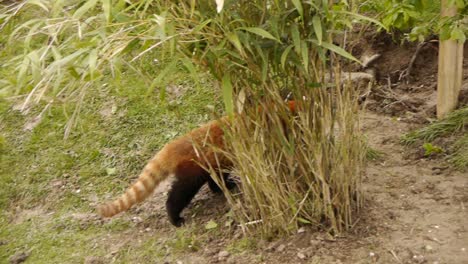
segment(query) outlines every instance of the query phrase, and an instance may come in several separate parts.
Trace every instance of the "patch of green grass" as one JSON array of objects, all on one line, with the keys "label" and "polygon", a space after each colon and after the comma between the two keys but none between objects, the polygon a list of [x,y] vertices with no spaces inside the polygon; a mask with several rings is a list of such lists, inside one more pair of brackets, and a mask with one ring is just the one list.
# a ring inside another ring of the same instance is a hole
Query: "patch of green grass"
[{"label": "patch of green grass", "polygon": [[0,230],[0,236],[5,244],[0,247],[0,259],[6,260],[11,256],[18,252],[31,252],[28,259],[30,263],[76,263],[83,262],[85,256],[94,255],[105,255],[105,248],[98,245],[99,235],[103,236],[105,234],[100,230],[91,226],[84,228],[75,220],[68,219],[66,223],[58,225],[57,220],[53,220],[52,215],[42,215],[29,218],[20,223],[9,223],[3,214],[0,221],[3,227]]},{"label": "patch of green grass", "polygon": [[465,134],[465,135],[458,139],[453,145],[453,153],[449,159],[455,166],[461,170],[467,170],[468,168],[468,134]]},{"label": "patch of green grass", "polygon": [[169,243],[173,250],[177,252],[192,252],[197,251],[201,248],[201,244],[200,239],[195,232],[189,228],[182,228],[176,230],[176,234],[175,238],[171,241]]},{"label": "patch of green grass", "polygon": [[376,149],[372,148],[369,146],[367,146],[366,151],[366,159],[369,160],[379,160],[383,158],[384,154],[384,153]]},{"label": "patch of green grass", "polygon": [[[110,241],[128,231],[136,232],[134,223],[124,218],[117,218],[102,224],[95,222],[82,222],[69,216],[73,214],[93,214],[95,203],[121,193],[138,174],[144,165],[165,143],[212,118],[206,105],[213,104],[214,94],[210,86],[199,89],[188,83],[181,72],[179,85],[185,90],[174,96],[169,94],[166,102],[160,101],[157,91],[148,92],[145,82],[135,75],[127,74],[121,83],[114,83],[110,77],[106,81],[113,89],[101,90],[102,83],[96,83],[95,88],[90,90],[83,103],[81,112],[68,138],[64,139],[65,127],[76,106],[76,102],[54,103],[44,113],[41,122],[30,131],[23,130],[24,125],[39,115],[45,105],[37,105],[24,115],[10,106],[20,101],[9,101],[0,98],[0,195],[0,238],[7,238],[6,245],[0,246],[0,259],[5,260],[19,251],[32,251],[28,261],[35,263],[82,263],[87,256],[105,257],[114,242]],[[142,262],[153,260],[166,252],[163,244],[152,238],[118,249],[117,261],[128,262],[138,255]],[[187,231],[185,235],[176,233],[170,238],[175,253],[199,249],[198,241]],[[14,223],[13,219],[20,217],[24,211],[42,209],[40,214],[20,223]]]},{"label": "patch of green grass", "polygon": [[[453,112],[444,119],[435,122],[427,126],[404,135],[401,140],[403,144],[410,145],[421,144],[425,150],[425,155],[427,156],[436,153],[444,152],[448,154],[448,158],[459,170],[466,170],[468,167],[468,137],[466,133],[468,125],[468,107],[464,107]],[[432,144],[434,140],[443,137],[447,137],[451,135],[454,139],[443,149]]]},{"label": "patch of green grass", "polygon": [[435,122],[427,126],[409,133],[403,136],[401,140],[403,144],[409,145],[421,141],[427,142],[431,142],[436,138],[459,132],[463,132],[468,124],[468,106],[460,109],[453,112],[444,119]]},{"label": "patch of green grass", "polygon": [[152,236],[144,240],[140,243],[126,245],[124,249],[120,250],[117,254],[117,263],[165,263],[164,258],[166,257],[167,249],[163,241],[157,236],[151,235]]},{"label": "patch of green grass", "polygon": [[425,151],[424,155],[427,156],[431,156],[437,154],[443,153],[444,151],[441,147],[434,145],[430,143],[425,143],[424,142],[423,147]]},{"label": "patch of green grass", "polygon": [[234,254],[243,252],[256,250],[257,248],[258,239],[257,239],[253,237],[245,237],[238,240],[234,240],[227,248],[227,251]]}]

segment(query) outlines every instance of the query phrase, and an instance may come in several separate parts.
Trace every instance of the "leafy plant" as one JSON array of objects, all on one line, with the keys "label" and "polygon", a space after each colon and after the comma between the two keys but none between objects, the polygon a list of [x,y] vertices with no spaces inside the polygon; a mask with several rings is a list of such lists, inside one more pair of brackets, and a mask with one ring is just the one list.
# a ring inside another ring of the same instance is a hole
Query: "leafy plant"
[{"label": "leafy plant", "polygon": [[[352,88],[339,82],[338,56],[357,61],[352,55],[333,43],[334,33],[351,25],[352,19],[367,19],[347,11],[346,1],[339,1],[335,4],[324,1],[303,2],[299,1],[249,1],[227,2],[218,15],[213,2],[196,5],[188,1],[170,7],[165,24],[177,32],[191,32],[176,36],[177,49],[199,67],[206,67],[219,83],[226,111],[234,119],[226,128],[225,134],[228,151],[222,153],[234,163],[235,174],[239,176],[241,184],[241,195],[225,192],[234,216],[246,233],[259,231],[266,236],[295,232],[301,225],[310,224],[338,234],[353,225],[353,216],[361,206],[360,189],[360,174],[364,153],[357,126],[356,102]],[[301,111],[293,118],[280,95],[281,91],[289,92],[302,103]],[[167,55],[172,51],[169,45],[162,48]],[[259,114],[258,107],[265,110]],[[217,179],[221,186],[223,179]]]},{"label": "leafy plant", "polygon": [[[453,112],[446,117],[420,129],[410,132],[402,137],[402,143],[408,145],[413,145],[424,142],[423,146],[425,150],[425,155],[427,156],[435,153],[446,152],[450,161],[460,170],[464,170],[468,168],[468,140],[466,134],[468,123],[468,107],[464,107]],[[433,145],[432,142],[438,138],[450,136],[454,139],[443,149]]]},{"label": "leafy plant", "polygon": [[468,106],[454,111],[451,113],[444,119],[433,123],[420,129],[413,131],[407,134],[402,137],[402,143],[408,145],[413,144],[420,141],[430,142],[439,137],[449,135],[454,133],[461,132],[465,131],[468,123]]},{"label": "leafy plant", "polygon": [[425,156],[430,156],[434,154],[444,153],[443,149],[430,143],[425,143],[424,142],[423,147],[425,151]]},{"label": "leafy plant", "polygon": [[440,19],[440,1],[420,0],[370,0],[364,1],[361,7],[364,12],[372,11],[377,13],[378,18],[384,26],[392,31],[398,30],[404,32],[409,40],[422,42],[429,36],[433,34],[438,34],[442,40],[449,39],[457,40],[464,42],[468,33],[467,26],[466,14],[468,6],[464,0],[454,0],[448,4],[455,5],[459,10],[459,15],[452,18]]}]

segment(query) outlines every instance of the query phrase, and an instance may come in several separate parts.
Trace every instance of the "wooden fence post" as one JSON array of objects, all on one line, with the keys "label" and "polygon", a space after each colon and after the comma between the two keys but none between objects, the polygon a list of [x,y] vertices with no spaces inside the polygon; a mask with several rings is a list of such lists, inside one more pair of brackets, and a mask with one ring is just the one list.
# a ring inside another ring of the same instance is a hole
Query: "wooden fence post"
[{"label": "wooden fence post", "polygon": [[[456,108],[458,102],[458,98],[461,87],[462,79],[463,44],[460,41],[452,40],[445,40],[440,42],[439,48],[438,69],[437,98],[437,117],[440,119],[444,117]],[[441,0],[441,17],[447,16],[450,17],[457,15],[457,8],[453,5],[449,7],[449,0]]]}]

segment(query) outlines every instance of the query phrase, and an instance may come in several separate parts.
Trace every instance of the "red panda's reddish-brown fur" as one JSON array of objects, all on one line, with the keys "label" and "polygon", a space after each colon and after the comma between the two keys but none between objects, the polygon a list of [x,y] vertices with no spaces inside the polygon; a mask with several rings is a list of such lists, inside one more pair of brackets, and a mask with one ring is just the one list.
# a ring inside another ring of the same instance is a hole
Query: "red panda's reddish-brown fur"
[{"label": "red panda's reddish-brown fur", "polygon": [[[212,121],[166,144],[146,165],[134,184],[130,186],[124,194],[115,200],[99,206],[98,213],[104,217],[111,217],[123,211],[127,210],[131,207],[147,198],[162,181],[169,177],[176,177],[169,192],[166,204],[166,209],[171,223],[176,226],[180,226],[185,220],[179,215],[203,185],[208,182],[210,189],[215,192],[220,192],[221,190],[204,168],[211,167],[220,171],[227,169],[232,165],[230,161],[214,149],[225,149],[223,123],[235,118],[224,117],[218,120]],[[231,188],[235,186],[234,183],[227,178],[228,174],[224,173],[226,187]],[[294,101],[289,101],[288,106],[291,112],[296,112],[296,105]]]}]

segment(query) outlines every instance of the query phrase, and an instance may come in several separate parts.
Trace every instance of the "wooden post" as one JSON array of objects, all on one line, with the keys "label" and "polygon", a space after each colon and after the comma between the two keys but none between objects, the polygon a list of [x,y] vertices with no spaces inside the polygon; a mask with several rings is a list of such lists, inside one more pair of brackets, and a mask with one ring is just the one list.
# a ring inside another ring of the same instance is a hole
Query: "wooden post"
[{"label": "wooden post", "polygon": [[[438,71],[437,106],[437,117],[440,119],[444,117],[456,108],[458,102],[458,98],[462,82],[462,72],[463,50],[463,43],[455,40],[445,40],[440,42],[439,48]],[[457,15],[457,9],[455,5],[449,7],[448,0],[441,0],[441,17],[447,16],[450,17]]]}]

